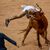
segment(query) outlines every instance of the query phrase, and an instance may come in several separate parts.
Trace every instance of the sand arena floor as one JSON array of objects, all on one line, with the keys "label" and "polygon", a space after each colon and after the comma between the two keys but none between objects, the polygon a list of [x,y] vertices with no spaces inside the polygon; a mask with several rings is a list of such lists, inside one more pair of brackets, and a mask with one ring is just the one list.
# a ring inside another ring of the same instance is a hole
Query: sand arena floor
[{"label": "sand arena floor", "polygon": [[[35,3],[38,3],[40,5],[44,12],[46,17],[47,17],[49,26],[48,27],[48,38],[50,41],[50,0],[0,0],[0,32],[3,32],[4,33],[9,37],[16,41],[17,43],[20,47],[21,48],[18,48],[7,41],[4,41],[7,43],[5,43],[8,50],[40,50],[37,43],[37,41],[36,37],[37,39],[36,35],[36,31],[32,29],[28,35],[25,41],[26,46],[25,44],[25,46],[21,46],[21,44],[23,37],[25,33],[19,34],[17,33],[21,32],[19,31],[27,27],[29,21],[26,17],[26,16],[20,19],[18,19],[11,21],[8,27],[6,27],[4,23],[5,21],[5,19],[13,17],[15,15],[16,15],[20,14],[21,8],[20,6],[23,4],[31,5],[35,5]],[[40,38],[43,48],[42,50],[49,50],[50,45],[49,47],[45,45],[44,40],[42,37],[41,40]]]}]

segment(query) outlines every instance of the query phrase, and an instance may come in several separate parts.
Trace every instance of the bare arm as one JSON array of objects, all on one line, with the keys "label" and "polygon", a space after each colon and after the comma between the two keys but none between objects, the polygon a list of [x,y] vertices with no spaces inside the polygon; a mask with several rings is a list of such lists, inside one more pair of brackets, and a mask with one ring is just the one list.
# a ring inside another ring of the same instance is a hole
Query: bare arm
[{"label": "bare arm", "polygon": [[17,46],[17,43],[15,41],[8,37],[4,34],[3,35],[4,39],[5,39],[14,45]]}]

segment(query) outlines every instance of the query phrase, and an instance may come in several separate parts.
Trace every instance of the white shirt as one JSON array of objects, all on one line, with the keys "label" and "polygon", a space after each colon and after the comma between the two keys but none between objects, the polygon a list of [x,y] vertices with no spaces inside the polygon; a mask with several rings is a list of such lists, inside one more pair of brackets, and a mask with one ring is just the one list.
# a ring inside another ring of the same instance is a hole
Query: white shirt
[{"label": "white shirt", "polygon": [[34,12],[40,11],[41,10],[33,6],[24,6],[22,11],[28,10],[32,10]]}]

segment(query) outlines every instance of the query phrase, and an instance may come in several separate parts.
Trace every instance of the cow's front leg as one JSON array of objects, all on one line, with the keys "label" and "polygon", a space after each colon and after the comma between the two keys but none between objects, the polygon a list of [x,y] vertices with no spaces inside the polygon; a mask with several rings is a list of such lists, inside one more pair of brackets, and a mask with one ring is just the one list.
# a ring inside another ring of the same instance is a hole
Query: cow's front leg
[{"label": "cow's front leg", "polygon": [[23,38],[22,42],[23,47],[25,45],[24,42],[29,32],[32,27],[28,27],[26,32],[24,36],[24,40]]},{"label": "cow's front leg", "polygon": [[45,38],[45,42],[48,46],[47,34],[47,29],[44,33]]},{"label": "cow's front leg", "polygon": [[47,38],[47,29],[44,34],[45,38],[45,44],[48,44],[46,45],[50,44],[50,42]]},{"label": "cow's front leg", "polygon": [[48,44],[46,45],[50,44],[50,42],[47,38],[47,30],[46,30],[41,33],[40,34],[45,40],[45,44]]},{"label": "cow's front leg", "polygon": [[39,37],[40,38],[39,34],[41,33],[37,32],[37,35],[38,45],[41,49],[42,47],[42,46],[40,42],[40,41]]}]

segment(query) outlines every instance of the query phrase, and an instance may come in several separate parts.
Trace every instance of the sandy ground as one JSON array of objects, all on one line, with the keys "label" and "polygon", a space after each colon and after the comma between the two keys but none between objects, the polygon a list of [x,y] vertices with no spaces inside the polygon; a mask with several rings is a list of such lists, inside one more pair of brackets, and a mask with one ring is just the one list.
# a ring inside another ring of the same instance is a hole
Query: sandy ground
[{"label": "sandy ground", "polygon": [[[36,37],[37,39],[36,35],[36,31],[33,29],[31,30],[26,39],[25,42],[26,45],[24,46],[21,45],[21,43],[23,39],[23,37],[25,33],[19,34],[17,33],[21,32],[19,31],[27,27],[29,20],[25,17],[24,17],[20,19],[18,19],[11,21],[8,27],[6,27],[4,23],[5,23],[5,19],[13,17],[15,15],[16,15],[20,14],[21,8],[20,6],[23,4],[31,5],[35,5],[35,3],[38,3],[40,5],[44,12],[46,17],[47,17],[49,25],[48,28],[48,38],[50,41],[50,33],[49,35],[50,31],[50,0],[0,0],[0,32],[2,32],[8,36],[9,37],[16,41],[17,43],[20,47],[21,48],[18,48],[7,41],[4,41],[7,43],[5,43],[8,50],[40,50],[39,46],[38,48],[37,40]],[[42,44],[43,48],[42,50],[49,50],[49,48],[50,46],[46,46],[44,42],[44,39],[42,38],[40,39]]]}]

